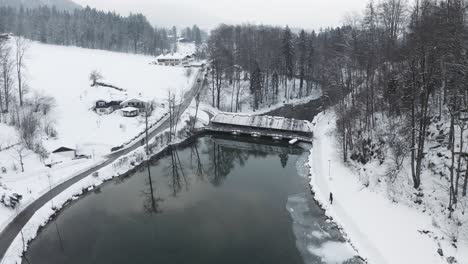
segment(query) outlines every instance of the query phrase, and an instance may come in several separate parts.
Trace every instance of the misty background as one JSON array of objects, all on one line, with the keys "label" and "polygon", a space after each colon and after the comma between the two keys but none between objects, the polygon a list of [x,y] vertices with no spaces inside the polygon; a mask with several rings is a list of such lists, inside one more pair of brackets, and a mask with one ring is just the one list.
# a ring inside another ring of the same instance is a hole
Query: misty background
[{"label": "misty background", "polygon": [[368,0],[253,0],[180,0],[176,1],[170,0],[77,0],[74,1],[83,6],[88,5],[99,9],[115,11],[123,15],[140,12],[147,16],[151,23],[161,26],[170,27],[174,25],[179,27],[196,24],[205,29],[211,29],[221,23],[245,23],[277,25],[319,30],[321,28],[339,26],[346,14],[363,10]]}]

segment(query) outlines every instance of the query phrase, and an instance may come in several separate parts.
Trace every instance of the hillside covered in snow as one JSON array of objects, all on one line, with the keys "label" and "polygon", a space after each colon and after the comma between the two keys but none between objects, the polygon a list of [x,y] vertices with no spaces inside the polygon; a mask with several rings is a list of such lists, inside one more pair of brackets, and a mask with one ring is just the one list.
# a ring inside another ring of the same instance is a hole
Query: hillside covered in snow
[{"label": "hillside covered in snow", "polygon": [[[26,74],[30,97],[37,93],[45,94],[55,98],[56,104],[51,115],[51,119],[57,131],[57,139],[52,142],[58,146],[64,145],[103,152],[108,152],[113,147],[128,141],[144,129],[145,125],[142,118],[124,118],[118,110],[108,115],[98,115],[92,110],[97,100],[116,101],[123,101],[129,99],[138,99],[146,102],[155,101],[155,110],[150,122],[154,122],[166,112],[168,92],[181,94],[193,84],[196,74],[196,70],[190,70],[180,67],[170,67],[151,65],[153,57],[78,48],[47,45],[31,42],[29,47]],[[93,70],[98,70],[103,77],[102,81],[122,89],[122,91],[102,86],[91,87],[89,76]]]}]

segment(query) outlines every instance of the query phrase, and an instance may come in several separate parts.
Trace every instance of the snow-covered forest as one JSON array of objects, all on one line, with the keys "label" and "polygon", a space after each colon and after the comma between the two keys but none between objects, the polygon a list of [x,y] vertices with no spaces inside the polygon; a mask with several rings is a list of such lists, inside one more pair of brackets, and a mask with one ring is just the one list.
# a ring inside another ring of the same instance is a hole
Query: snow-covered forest
[{"label": "snow-covered forest", "polygon": [[[338,131],[341,138],[344,162],[349,159],[358,160],[365,164],[379,155],[371,149],[385,145],[389,148],[395,163],[390,176],[397,177],[405,157],[409,157],[413,186],[418,190],[421,186],[421,173],[431,165],[426,163],[430,146],[431,152],[440,151],[440,160],[448,156],[447,171],[442,170],[441,175],[451,182],[447,193],[450,197],[449,210],[454,211],[460,197],[465,197],[467,187],[465,130],[467,125],[466,110],[466,38],[467,28],[463,1],[420,1],[413,8],[404,1],[384,0],[368,4],[364,17],[348,17],[344,26],[316,32],[294,34],[288,27],[282,29],[277,27],[245,25],[239,26],[221,26],[213,31],[209,40],[208,50],[212,63],[213,87],[218,88],[225,79],[234,85],[241,80],[249,80],[250,91],[255,101],[261,102],[270,98],[274,101],[280,86],[284,86],[286,95],[292,90],[300,97],[308,95],[316,82],[323,88],[324,98],[338,101]],[[398,133],[391,139],[377,132],[384,126],[392,126],[392,133]],[[213,88],[214,97],[218,100],[221,93]],[[287,86],[288,81],[293,81],[293,87]],[[434,146],[431,142],[440,142]]]},{"label": "snow-covered forest", "polygon": [[9,6],[0,6],[0,32],[7,32],[22,36],[31,40],[36,40],[46,44],[71,45],[86,48],[124,52],[139,53],[151,55],[157,55],[174,51],[175,45],[178,39],[178,32],[183,32],[182,36],[194,41],[200,46],[203,33],[196,25],[180,31],[175,28],[169,29],[153,27],[143,14],[131,14],[125,17],[116,13],[100,11],[89,7],[72,11],[60,10],[53,7],[43,6],[32,8],[17,8]]},{"label": "snow-covered forest", "polygon": [[224,24],[212,31],[208,44],[208,52],[212,62],[212,90],[213,106],[217,106],[217,96],[222,93],[224,83],[235,92],[238,83],[246,82],[255,109],[265,101],[277,101],[279,86],[285,94],[292,93],[294,97],[307,96],[316,85],[322,89],[322,103],[336,104],[336,136],[343,162],[357,171],[363,187],[383,191],[390,199],[416,208],[433,216],[434,222],[444,227],[444,232],[456,243],[466,223],[468,173],[467,134],[468,121],[467,108],[467,32],[465,2],[461,0],[439,1],[416,1],[412,3],[394,0],[370,1],[362,15],[348,15],[342,27],[324,29],[318,32],[299,30],[295,33],[289,28],[249,25],[228,26]]},{"label": "snow-covered forest", "polygon": [[[287,27],[284,29],[268,26],[242,25],[234,26],[222,25],[211,32],[207,51],[212,62],[211,82],[212,86],[212,105],[219,108],[224,89],[233,90],[231,97],[235,104],[234,110],[239,110],[241,97],[248,92],[252,96],[253,108],[258,109],[260,105],[273,104],[290,99],[307,97],[318,87],[318,83],[313,74],[316,63],[315,44],[317,37],[315,33],[306,33],[303,29],[298,36]],[[227,82],[228,87],[224,86]]]},{"label": "snow-covered forest", "polygon": [[[139,154],[137,164],[150,156],[149,145],[154,144],[160,152],[168,144],[183,140],[203,130],[213,116],[228,112],[261,115],[288,105],[294,107],[309,102],[310,120],[320,112],[310,124],[314,129],[314,141],[306,167],[314,197],[328,216],[342,228],[343,240],[353,246],[353,252],[372,263],[460,263],[468,259],[468,97],[468,16],[466,0],[370,0],[361,13],[348,13],[340,26],[313,30],[294,27],[257,24],[220,24],[208,33],[196,25],[166,28],[151,24],[142,12],[122,14],[77,5],[67,0],[55,8],[36,0],[25,6],[10,0],[0,0],[0,230],[24,206],[75,174],[94,169],[113,158],[121,162],[126,154],[118,153],[130,146]],[[135,167],[133,163],[118,170],[103,165],[106,180],[114,177],[111,173]],[[72,156],[54,155],[66,149]],[[35,228],[27,237],[31,240],[36,234]],[[26,243],[16,250],[23,253]],[[169,121],[169,133],[163,125]]]}]

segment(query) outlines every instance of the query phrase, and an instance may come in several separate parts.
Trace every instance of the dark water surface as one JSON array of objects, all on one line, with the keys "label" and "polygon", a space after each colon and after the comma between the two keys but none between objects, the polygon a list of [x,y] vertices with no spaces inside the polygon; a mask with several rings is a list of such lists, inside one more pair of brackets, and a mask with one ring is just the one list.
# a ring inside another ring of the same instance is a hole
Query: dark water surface
[{"label": "dark water surface", "polygon": [[313,121],[314,117],[323,110],[323,106],[321,98],[316,100],[312,100],[306,103],[298,105],[292,105],[288,104],[282,107],[267,113],[267,115],[274,116],[279,116],[287,118],[292,118],[296,119],[303,120]]},{"label": "dark water surface", "polygon": [[44,228],[30,246],[27,257],[31,264],[73,264],[166,263],[170,264],[187,263],[213,264],[226,263],[263,263],[267,264],[325,263],[323,257],[312,254],[308,247],[318,249],[327,242],[343,240],[336,227],[326,221],[322,211],[312,201],[306,179],[298,173],[297,164],[304,164],[307,154],[302,148],[283,145],[266,145],[259,141],[234,140],[227,138],[206,136],[192,141],[159,157],[129,176],[110,181],[97,190],[72,203],[53,221]]}]

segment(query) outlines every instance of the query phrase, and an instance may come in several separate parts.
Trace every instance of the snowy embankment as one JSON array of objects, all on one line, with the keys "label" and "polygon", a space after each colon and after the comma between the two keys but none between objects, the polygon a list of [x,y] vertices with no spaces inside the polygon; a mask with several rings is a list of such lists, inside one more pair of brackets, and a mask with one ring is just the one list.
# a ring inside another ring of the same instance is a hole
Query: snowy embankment
[{"label": "snowy embankment", "polygon": [[[263,114],[277,109],[287,105],[298,105],[307,103],[313,100],[319,99],[322,95],[322,89],[318,86],[312,87],[307,96],[305,87],[303,90],[303,95],[301,96],[298,79],[294,80],[289,80],[287,83],[287,88],[282,85],[278,86],[278,92],[274,101],[273,99],[272,88],[265,89],[271,93],[265,98],[266,102],[260,102],[257,110],[254,109],[254,97],[250,90],[250,80],[242,80],[238,83],[231,83],[227,80],[223,80],[221,86],[221,92],[219,110],[225,112],[235,112],[237,95],[239,95],[239,107],[238,112],[244,113]],[[213,84],[211,78],[207,78],[209,89],[206,89],[202,101],[207,104],[213,105],[217,100],[217,96],[216,87],[213,95]],[[289,92],[287,97],[285,91]],[[214,95],[215,99],[213,102],[213,96]]]},{"label": "snowy embankment", "polygon": [[[75,184],[60,194],[36,212],[30,221],[23,227],[22,231],[14,240],[0,263],[3,264],[17,264],[22,262],[23,251],[27,250],[28,243],[36,237],[41,227],[45,226],[59,211],[72,201],[77,199],[82,195],[93,190],[105,182],[117,177],[124,175],[150,158],[146,155],[144,146],[143,146],[120,158],[111,164],[99,170],[97,177],[90,175]],[[183,135],[187,128],[188,122],[195,114],[195,105],[193,102],[188,110],[181,116],[178,128],[178,137],[169,144],[174,145],[180,143],[187,139],[187,135]],[[169,128],[156,138],[151,140],[150,143],[153,155],[161,152],[169,146],[167,143],[162,143],[158,138],[167,135]],[[204,111],[198,111],[197,127],[206,125],[209,121],[209,117]]]},{"label": "snowy embankment", "polygon": [[[310,183],[315,195],[315,199],[326,209],[326,214],[342,227],[347,236],[360,255],[366,259],[372,264],[384,264],[447,263],[452,256],[456,258],[459,263],[468,263],[468,244],[464,241],[458,241],[458,249],[451,245],[448,235],[443,228],[435,224],[430,213],[418,209],[401,203],[392,202],[384,193],[366,187],[360,180],[357,172],[343,164],[341,155],[333,133],[336,121],[333,112],[317,115],[314,121],[314,145],[309,160],[311,171]],[[329,196],[331,192],[334,196],[333,206],[329,202]],[[444,256],[439,255],[442,251]]]}]

